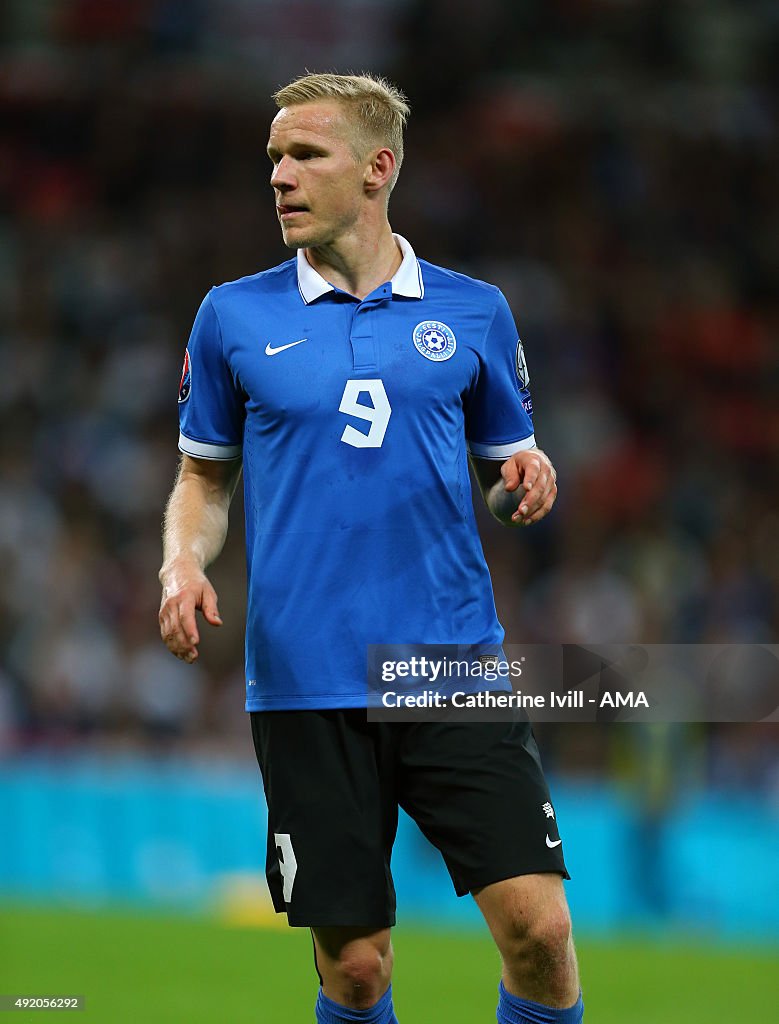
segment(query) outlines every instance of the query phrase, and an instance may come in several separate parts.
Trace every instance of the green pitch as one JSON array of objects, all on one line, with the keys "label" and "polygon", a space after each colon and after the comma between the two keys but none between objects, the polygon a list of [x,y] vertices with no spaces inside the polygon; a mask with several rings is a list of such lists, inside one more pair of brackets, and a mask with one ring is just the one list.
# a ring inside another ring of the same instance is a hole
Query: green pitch
[{"label": "green pitch", "polygon": [[[306,931],[231,927],[207,919],[20,909],[0,909],[0,994],[84,995],[87,1008],[72,1019],[89,1024],[312,1024],[317,982],[311,963],[310,939]],[[661,944],[633,940],[579,943],[588,1021],[592,1024],[710,1024],[714,1021],[768,1021],[779,1003],[779,961],[771,952],[718,951],[692,941]],[[486,937],[444,934],[407,927],[396,929],[395,1004],[401,1024],[473,1024],[494,1021],[498,959]],[[16,1012],[8,1015],[8,1021],[60,1020],[63,1011]]]}]

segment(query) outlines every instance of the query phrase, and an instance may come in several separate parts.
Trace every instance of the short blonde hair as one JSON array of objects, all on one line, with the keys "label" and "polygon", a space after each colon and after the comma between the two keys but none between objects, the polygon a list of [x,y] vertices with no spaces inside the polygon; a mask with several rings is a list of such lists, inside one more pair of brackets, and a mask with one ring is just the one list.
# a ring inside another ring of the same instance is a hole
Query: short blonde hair
[{"label": "short blonde hair", "polygon": [[395,156],[396,166],[388,187],[388,195],[395,185],[403,159],[403,132],[410,110],[405,95],[395,86],[385,79],[371,74],[345,75],[330,73],[309,73],[294,80],[277,91],[273,97],[279,109],[325,99],[335,100],[352,111],[362,152],[355,154],[360,158],[373,146],[378,143],[392,150]]}]

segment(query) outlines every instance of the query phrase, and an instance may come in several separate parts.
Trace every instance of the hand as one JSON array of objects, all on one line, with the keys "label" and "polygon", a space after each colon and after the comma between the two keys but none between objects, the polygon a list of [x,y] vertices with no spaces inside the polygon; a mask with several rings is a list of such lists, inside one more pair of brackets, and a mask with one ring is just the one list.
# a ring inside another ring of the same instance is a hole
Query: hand
[{"label": "hand", "polygon": [[175,565],[161,569],[160,577],[163,584],[162,600],[159,615],[160,630],[162,638],[168,648],[175,656],[188,663],[194,662],[198,656],[197,646],[200,640],[195,611],[200,609],[206,621],[215,626],[222,626],[222,621],[218,609],[216,592],[201,569],[195,565]]},{"label": "hand", "polygon": [[551,462],[544,452],[536,448],[515,452],[501,465],[504,491],[509,493],[516,492],[517,507],[511,516],[512,522],[524,526],[537,522],[544,518],[552,508],[557,496],[556,472]]}]

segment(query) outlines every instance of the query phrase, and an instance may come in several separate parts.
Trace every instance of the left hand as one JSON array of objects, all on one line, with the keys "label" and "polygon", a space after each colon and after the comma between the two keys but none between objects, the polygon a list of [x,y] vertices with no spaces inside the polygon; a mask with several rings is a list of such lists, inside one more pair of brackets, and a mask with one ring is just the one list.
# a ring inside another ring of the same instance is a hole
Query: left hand
[{"label": "left hand", "polygon": [[502,465],[500,470],[505,492],[516,492],[517,508],[511,517],[512,522],[518,525],[528,525],[540,521],[551,511],[557,496],[556,471],[546,454],[537,447],[513,453]]}]

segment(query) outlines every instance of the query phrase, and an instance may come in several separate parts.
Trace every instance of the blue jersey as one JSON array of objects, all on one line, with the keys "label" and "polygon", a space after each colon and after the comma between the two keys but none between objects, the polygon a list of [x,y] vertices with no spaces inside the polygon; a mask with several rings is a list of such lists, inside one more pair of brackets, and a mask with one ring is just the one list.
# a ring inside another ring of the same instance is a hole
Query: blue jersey
[{"label": "blue jersey", "polygon": [[395,276],[361,301],[326,282],[309,264],[303,251],[276,268],[210,289],[200,308],[189,341],[180,388],[180,451],[206,460],[243,458],[248,576],[246,647],[246,710],[358,707],[366,704],[367,647],[371,644],[500,644],[503,638],[472,507],[467,454],[498,460],[534,444],[527,370],[513,318],[501,292],[492,286],[417,259],[408,242],[396,235],[404,259]]}]

